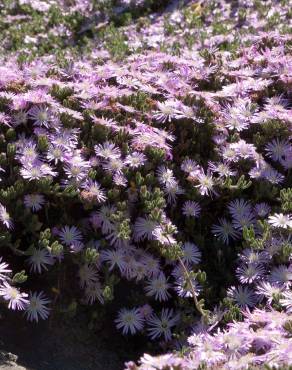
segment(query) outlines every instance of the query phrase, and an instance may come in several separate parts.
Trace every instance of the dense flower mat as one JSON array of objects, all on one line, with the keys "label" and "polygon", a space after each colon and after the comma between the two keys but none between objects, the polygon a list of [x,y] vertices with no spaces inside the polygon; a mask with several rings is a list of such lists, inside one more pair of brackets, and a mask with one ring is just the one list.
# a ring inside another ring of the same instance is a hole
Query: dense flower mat
[{"label": "dense flower mat", "polygon": [[20,0],[3,2],[0,24],[5,36],[0,42],[3,51],[0,69],[0,212],[1,230],[0,297],[9,309],[22,312],[29,321],[38,321],[59,310],[67,296],[74,297],[74,310],[89,304],[94,310],[113,304],[119,307],[114,318],[116,327],[122,334],[145,336],[165,348],[176,348],[175,353],[154,357],[145,354],[138,364],[128,363],[127,369],[194,369],[203,365],[234,369],[267,363],[274,366],[291,364],[292,256],[291,232],[292,224],[292,152],[291,137],[292,115],[292,64],[291,1],[243,1],[238,4],[226,1],[186,2],[180,9],[175,2],[168,4],[143,1],[103,2],[68,2]]}]

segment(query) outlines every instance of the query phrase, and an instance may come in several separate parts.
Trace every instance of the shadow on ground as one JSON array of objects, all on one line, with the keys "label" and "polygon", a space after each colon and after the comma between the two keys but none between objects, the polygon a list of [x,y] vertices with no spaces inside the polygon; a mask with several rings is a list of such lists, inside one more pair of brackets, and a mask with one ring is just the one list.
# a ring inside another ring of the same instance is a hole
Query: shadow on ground
[{"label": "shadow on ground", "polygon": [[95,335],[79,325],[78,320],[74,319],[68,323],[59,322],[52,325],[47,322],[34,325],[26,322],[23,318],[5,313],[1,318],[0,323],[0,370],[7,370],[123,370],[123,361],[117,351],[110,344],[110,340],[105,339],[106,333]]}]

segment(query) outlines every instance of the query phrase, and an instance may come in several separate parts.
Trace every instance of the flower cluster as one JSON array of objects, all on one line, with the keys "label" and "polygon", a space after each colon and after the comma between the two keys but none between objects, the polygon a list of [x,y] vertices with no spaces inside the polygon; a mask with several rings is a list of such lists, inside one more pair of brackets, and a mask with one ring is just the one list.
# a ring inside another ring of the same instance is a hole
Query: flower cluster
[{"label": "flower cluster", "polygon": [[247,310],[244,314],[246,319],[241,322],[236,322],[229,324],[225,330],[219,330],[212,335],[207,332],[190,336],[188,340],[190,346],[187,354],[183,357],[178,354],[166,354],[161,356],[155,357],[145,354],[140,361],[141,365],[138,366],[131,362],[126,365],[127,370],[143,370],[168,369],[189,370],[199,368],[206,365],[208,368],[225,369],[246,369],[253,366],[259,367],[265,363],[272,367],[276,368],[291,364],[292,359],[291,354],[292,339],[291,334],[291,316],[284,312],[280,312],[272,310],[269,311],[257,309],[252,312]]},{"label": "flower cluster", "polygon": [[[237,7],[226,1],[187,2],[131,1],[67,1],[20,0],[2,5],[0,48],[5,49],[0,65],[0,234],[1,257],[0,266],[0,298],[10,310],[23,310],[28,321],[46,319],[52,309],[60,312],[70,296],[79,310],[84,304],[100,310],[115,301],[115,326],[122,335],[142,335],[164,344],[185,343],[189,334],[189,353],[185,359],[171,354],[156,358],[144,356],[141,368],[196,368],[202,364],[237,367],[233,364],[289,363],[291,296],[292,272],[291,258],[292,198],[291,179],[292,157],[291,130],[292,124],[291,11],[286,1],[244,1]],[[51,43],[63,51],[48,54]],[[41,19],[45,19],[43,27],[32,29]],[[268,331],[275,333],[267,341],[264,337]],[[150,13],[165,6],[165,12]],[[244,314],[245,321],[236,323]]]}]

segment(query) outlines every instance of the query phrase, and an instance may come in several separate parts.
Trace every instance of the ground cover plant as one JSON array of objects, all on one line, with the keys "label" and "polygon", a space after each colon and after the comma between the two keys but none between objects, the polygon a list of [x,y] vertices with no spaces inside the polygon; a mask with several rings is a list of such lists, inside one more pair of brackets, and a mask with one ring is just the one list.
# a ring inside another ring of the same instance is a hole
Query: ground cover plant
[{"label": "ground cover plant", "polygon": [[132,335],[143,343],[141,353],[150,351],[138,361],[125,364],[128,369],[168,369],[223,368],[238,369],[267,364],[278,367],[291,365],[292,255],[291,229],[292,225],[292,150],[291,137],[292,115],[291,1],[158,1],[53,1],[20,0],[1,2],[0,130],[0,210],[1,232],[0,295],[2,304],[12,311],[21,311],[26,319],[35,323],[57,315],[73,315],[85,309],[93,327],[108,309],[114,314],[113,323],[126,344]]}]

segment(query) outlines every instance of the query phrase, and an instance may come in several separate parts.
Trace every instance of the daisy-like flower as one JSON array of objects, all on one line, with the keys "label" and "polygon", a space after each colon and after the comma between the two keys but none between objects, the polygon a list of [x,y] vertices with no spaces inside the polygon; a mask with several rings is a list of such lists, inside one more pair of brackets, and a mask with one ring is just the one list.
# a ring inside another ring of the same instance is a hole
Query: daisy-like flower
[{"label": "daisy-like flower", "polygon": [[176,202],[177,195],[184,194],[184,190],[181,188],[177,182],[172,183],[174,184],[169,184],[164,186],[163,189],[164,192],[167,196],[167,202],[170,204],[175,204]]},{"label": "daisy-like flower", "polygon": [[219,225],[213,225],[211,231],[212,229],[212,232],[215,236],[226,244],[228,245],[230,241],[230,239],[234,239],[235,240],[240,236],[240,232],[234,228],[231,222],[230,222],[225,218],[219,218]]},{"label": "daisy-like flower", "polygon": [[129,166],[131,168],[138,168],[144,165],[147,159],[147,157],[142,153],[138,152],[134,152],[130,154],[125,158],[125,164]]},{"label": "daisy-like flower", "polygon": [[102,162],[102,167],[108,172],[111,174],[122,174],[122,171],[125,165],[123,160],[119,158],[110,158],[110,159],[103,163]]},{"label": "daisy-like flower", "polygon": [[163,225],[160,225],[155,228],[152,234],[153,234],[154,239],[161,243],[162,245],[169,246],[174,245],[177,243],[175,239],[172,234],[173,234],[173,231],[168,231],[168,230],[167,226]]},{"label": "daisy-like flower", "polygon": [[250,284],[257,280],[258,280],[264,275],[265,271],[264,267],[261,265],[254,264],[251,264],[247,265],[239,266],[236,271],[236,275],[240,282],[244,284]]},{"label": "daisy-like flower", "polygon": [[175,282],[175,288],[174,288],[178,295],[179,296],[185,298],[193,297],[193,295],[198,296],[201,290],[201,287],[195,278],[190,278],[185,275],[177,278]]},{"label": "daisy-like flower", "polygon": [[3,124],[9,127],[10,127],[10,123],[11,119],[10,116],[4,113],[0,112],[0,124]]},{"label": "daisy-like flower", "polygon": [[97,215],[101,228],[103,234],[107,234],[115,229],[115,227],[113,222],[111,219],[112,213],[113,215],[116,211],[116,208],[113,206],[107,205],[109,206],[103,205],[97,213]]},{"label": "daisy-like flower", "polygon": [[[198,188],[200,194],[203,195],[212,196],[212,194],[217,195],[217,194],[214,188],[215,184],[215,183],[214,179],[209,171],[206,175],[204,172],[201,172],[197,174],[196,175],[195,177],[199,184],[195,186]],[[190,175],[190,178],[192,178],[192,172]]]},{"label": "daisy-like flower", "polygon": [[130,309],[123,308],[119,311],[117,319],[115,321],[117,329],[121,329],[123,334],[125,335],[129,333],[129,332],[133,335],[138,331],[142,330],[144,323],[144,319],[141,313],[139,308],[136,308]]},{"label": "daisy-like flower", "polygon": [[291,285],[292,277],[292,270],[291,266],[288,267],[284,265],[280,265],[280,266],[273,268],[269,276],[269,281],[272,283],[284,284],[285,286],[289,286]]},{"label": "daisy-like flower", "polygon": [[151,315],[149,319],[147,321],[148,326],[149,326],[147,330],[151,339],[161,338],[159,337],[164,336],[165,341],[169,341],[171,338],[171,330],[177,323],[179,319],[179,315],[177,314],[175,315],[172,309],[163,308],[160,317],[159,317],[155,314]]},{"label": "daisy-like flower", "polygon": [[185,242],[183,245],[182,249],[183,253],[182,260],[183,262],[189,264],[193,263],[196,264],[200,263],[201,259],[201,253],[198,247],[193,243],[189,242]]},{"label": "daisy-like flower", "polygon": [[78,182],[83,180],[86,176],[90,167],[90,163],[89,162],[84,160],[81,156],[78,154],[67,160],[65,167],[64,165],[64,170],[68,178],[74,180]]},{"label": "daisy-like flower", "polygon": [[280,184],[284,181],[285,177],[279,172],[273,168],[271,167],[267,167],[262,173],[262,177],[268,181],[273,184]]},{"label": "daisy-like flower", "polygon": [[128,181],[124,174],[121,172],[116,172],[113,177],[113,181],[115,185],[122,187],[126,187]]},{"label": "daisy-like flower", "polygon": [[175,118],[177,119],[181,119],[185,118],[194,120],[198,122],[202,122],[202,120],[195,116],[197,111],[196,107],[192,107],[184,105],[185,104],[180,104],[180,105],[179,109],[175,110],[177,111]]},{"label": "daisy-like flower", "polygon": [[226,124],[225,124],[228,129],[237,131],[239,132],[249,127],[249,123],[244,118],[237,116],[229,114],[228,115],[226,114],[224,118],[226,119]]},{"label": "daisy-like flower", "polygon": [[273,300],[278,300],[281,296],[285,288],[282,286],[278,284],[272,284],[269,282],[265,281],[261,281],[257,286],[256,291],[255,293],[259,295],[261,297],[263,297],[267,299],[268,304],[272,304]]},{"label": "daisy-like flower", "polygon": [[277,212],[275,215],[269,216],[268,221],[273,227],[278,227],[286,229],[290,227],[292,227],[292,217],[288,214],[289,215],[285,215],[281,213],[277,214]]},{"label": "daisy-like flower", "polygon": [[44,204],[45,203],[45,199],[43,195],[39,194],[29,194],[24,196],[24,203],[26,207],[32,209],[33,212],[36,212],[40,210]]},{"label": "daisy-like flower", "polygon": [[32,271],[36,273],[41,273],[43,269],[45,270],[49,269],[46,267],[54,264],[54,259],[51,255],[48,250],[44,248],[40,249],[38,249],[34,248],[31,253],[31,255],[28,259],[28,263],[30,264],[30,271]]},{"label": "daisy-like flower", "polygon": [[49,161],[54,162],[55,166],[56,165],[60,162],[61,162],[65,161],[66,157],[66,154],[68,157],[68,151],[67,153],[66,149],[61,146],[59,146],[51,145],[48,149],[47,154],[46,156]]},{"label": "daisy-like flower", "polygon": [[239,307],[244,308],[249,307],[253,307],[257,304],[258,298],[251,289],[246,286],[239,286],[237,287],[233,286],[227,290],[227,296],[233,300]]},{"label": "daisy-like flower", "polygon": [[237,229],[239,230],[243,230],[244,227],[250,227],[254,225],[255,223],[255,219],[253,213],[247,213],[243,215],[236,216],[232,222],[233,226]]},{"label": "daisy-like flower", "polygon": [[84,248],[84,246],[83,242],[76,242],[70,245],[70,252],[73,253],[77,253],[81,252]]},{"label": "daisy-like flower", "polygon": [[274,139],[264,147],[268,157],[275,161],[280,161],[284,158],[286,153],[290,150],[291,150],[291,146],[288,140],[280,140],[279,138],[275,138],[277,139]]},{"label": "daisy-like flower", "polygon": [[237,219],[248,214],[252,214],[252,210],[251,206],[248,202],[243,199],[234,199],[236,200],[232,200],[228,205],[228,209],[231,215],[236,219]]},{"label": "daisy-like flower", "polygon": [[26,308],[25,311],[25,315],[27,316],[27,320],[30,321],[34,321],[38,322],[40,317],[42,320],[46,320],[48,318],[50,310],[47,306],[51,301],[50,300],[46,298],[46,297],[43,291],[39,292],[40,293],[34,292],[35,293],[30,292],[29,299],[29,303]]},{"label": "daisy-like flower", "polygon": [[288,313],[291,313],[292,311],[292,293],[291,291],[287,291],[287,292],[282,293],[282,299],[280,299],[280,304],[285,307]]},{"label": "daisy-like flower", "polygon": [[116,145],[111,142],[108,142],[108,141],[101,144],[99,144],[94,147],[96,155],[99,157],[103,157],[102,158],[107,160],[112,159],[117,159],[121,157],[121,153],[119,148],[115,146]]},{"label": "daisy-like flower", "polygon": [[2,261],[2,257],[0,257],[0,282],[2,282],[8,280],[9,280],[9,276],[8,275],[13,271],[8,268],[10,266],[7,263],[3,262]]},{"label": "daisy-like flower", "polygon": [[82,187],[84,190],[81,194],[83,198],[87,199],[88,200],[93,201],[93,200],[99,203],[105,202],[107,198],[106,197],[104,190],[102,190],[100,184],[96,183],[98,182],[88,179],[83,183]]},{"label": "daisy-like flower", "polygon": [[152,315],[153,313],[153,308],[148,304],[146,304],[144,305],[140,307],[139,306],[139,310],[142,315],[144,319],[146,319]]},{"label": "daisy-like flower", "polygon": [[254,145],[253,144],[249,144],[244,140],[239,140],[238,142],[231,144],[230,143],[230,148],[235,151],[236,157],[239,159],[254,159],[256,154],[256,149]]},{"label": "daisy-like flower", "polygon": [[0,220],[4,226],[8,229],[12,229],[13,225],[12,219],[7,211],[6,207],[4,207],[1,203],[0,206]]},{"label": "daisy-like flower", "polygon": [[48,165],[38,160],[37,160],[32,163],[30,163],[24,164],[20,171],[21,174],[24,179],[28,179],[29,181],[36,180],[49,176],[53,176],[53,177],[57,175],[57,172],[53,171],[53,169]]},{"label": "daisy-like flower", "polygon": [[217,173],[218,174],[220,178],[230,177],[235,176],[237,172],[236,171],[231,169],[229,164],[224,162],[220,163],[222,162],[217,163],[209,162],[208,164],[208,168],[213,172]]},{"label": "daisy-like flower", "polygon": [[63,227],[59,233],[59,236],[62,242],[67,246],[69,246],[75,243],[76,242],[81,242],[83,238],[81,233],[76,226],[71,226],[71,227],[66,225],[66,226]]},{"label": "daisy-like flower", "polygon": [[261,217],[265,217],[266,215],[270,213],[271,209],[271,208],[268,204],[263,202],[264,203],[259,203],[255,205],[254,210],[257,215],[257,216]]},{"label": "daisy-like flower", "polygon": [[177,184],[177,182],[173,174],[173,172],[171,169],[167,168],[164,166],[160,166],[157,170],[157,175],[158,181],[161,185],[166,186],[172,186]]},{"label": "daisy-like flower", "polygon": [[16,158],[20,160],[23,165],[26,166],[38,160],[39,159],[39,155],[37,151],[36,145],[34,142],[30,142],[26,140],[23,144],[18,142],[18,144],[20,148],[18,149]]},{"label": "daisy-like flower", "polygon": [[198,164],[194,160],[190,159],[186,159],[182,162],[181,167],[182,171],[186,172],[187,173],[192,173],[199,172],[200,170],[200,168]]},{"label": "daisy-like flower", "polygon": [[177,367],[177,368],[181,367],[178,365],[180,365],[178,359],[172,354],[168,354],[157,356],[152,356],[148,354],[144,354],[142,358],[141,359],[142,369],[145,368],[145,370],[147,369],[151,370],[152,369],[165,369],[169,368],[173,369]]},{"label": "daisy-like flower", "polygon": [[161,301],[166,301],[170,296],[168,289],[170,288],[170,284],[167,282],[167,278],[165,277],[164,273],[161,272],[158,276],[154,277],[150,280],[149,279],[148,284],[145,288],[146,294],[148,296],[154,296],[155,299]]},{"label": "daisy-like flower", "polygon": [[102,287],[99,281],[97,279],[96,281],[88,283],[86,286],[85,291],[85,299],[86,303],[91,305],[97,301],[98,300],[102,305],[104,302],[104,300]]},{"label": "daisy-like flower", "polygon": [[255,265],[262,264],[266,264],[270,259],[265,252],[266,251],[257,251],[253,249],[245,248],[241,254],[239,254],[239,258],[243,263],[250,264],[257,264]]},{"label": "daisy-like flower", "polygon": [[21,110],[17,112],[14,112],[12,115],[12,122],[11,122],[13,127],[16,127],[21,125],[25,125],[27,123],[28,117],[27,112],[23,111],[25,110]]},{"label": "daisy-like flower", "polygon": [[134,240],[138,242],[146,239],[149,240],[153,240],[154,238],[153,233],[154,229],[158,226],[157,222],[154,221],[149,218],[149,216],[144,217],[138,217],[136,220],[133,228]]},{"label": "daisy-like flower", "polygon": [[199,203],[192,201],[186,201],[182,207],[182,211],[183,215],[188,216],[186,217],[191,217],[198,218],[200,214],[201,210],[201,205],[200,207]]},{"label": "daisy-like flower", "polygon": [[158,259],[150,255],[146,255],[143,259],[142,262],[145,267],[147,276],[149,277],[153,277],[159,275],[160,271],[160,264]]},{"label": "daisy-like flower", "polygon": [[111,271],[116,267],[118,267],[121,272],[125,270],[125,263],[124,256],[125,258],[125,253],[123,250],[119,249],[113,250],[103,250],[100,255],[101,260],[107,262],[109,265],[109,271]]},{"label": "daisy-like flower", "polygon": [[34,105],[28,112],[28,114],[29,118],[33,120],[36,125],[40,126],[44,126],[48,128],[53,117],[51,109],[47,106],[43,105]]},{"label": "daisy-like flower", "polygon": [[50,143],[56,147],[60,147],[66,150],[72,150],[76,148],[78,144],[78,135],[80,130],[78,129],[72,129],[60,127],[57,132],[50,136]]},{"label": "daisy-like flower", "polygon": [[159,110],[160,111],[156,111],[153,115],[153,118],[157,120],[158,122],[165,123],[166,121],[170,122],[172,118],[176,118],[177,114],[177,104],[175,101],[171,100],[163,102],[157,102],[157,107]]},{"label": "daisy-like flower", "polygon": [[27,299],[28,295],[27,293],[22,293],[16,288],[12,286],[8,283],[5,280],[0,287],[0,296],[2,296],[5,301],[9,301],[8,306],[9,309],[16,310],[24,310],[27,306],[29,304],[29,300]]},{"label": "daisy-like flower", "polygon": [[98,274],[96,268],[95,269],[94,265],[82,264],[84,265],[81,265],[78,271],[78,276],[80,280],[79,283],[80,287],[83,288],[90,284],[94,283],[98,281]]}]

